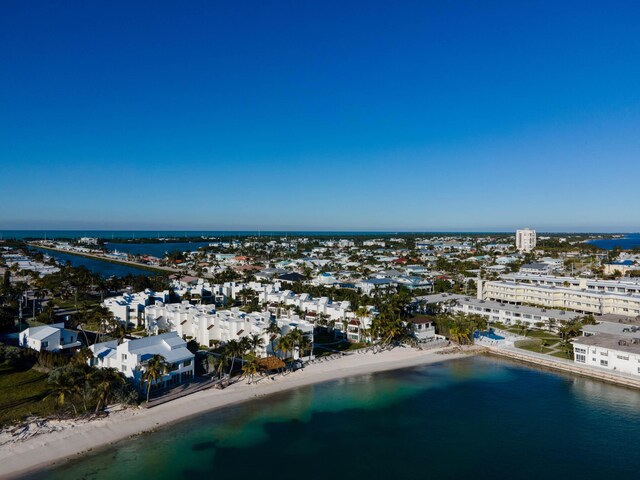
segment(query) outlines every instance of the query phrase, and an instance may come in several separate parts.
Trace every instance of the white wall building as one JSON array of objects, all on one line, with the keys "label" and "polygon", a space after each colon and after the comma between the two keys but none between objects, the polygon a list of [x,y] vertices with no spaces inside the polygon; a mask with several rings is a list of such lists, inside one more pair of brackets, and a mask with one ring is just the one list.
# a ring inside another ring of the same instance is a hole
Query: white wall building
[{"label": "white wall building", "polygon": [[127,377],[133,379],[136,384],[140,384],[145,364],[153,355],[161,355],[169,365],[169,370],[162,378],[162,386],[167,386],[183,382],[194,376],[194,361],[195,355],[186,348],[186,342],[175,332],[126,341],[118,345],[117,340],[106,342],[98,343],[89,347],[95,356],[89,360],[91,365],[100,368],[114,368],[122,373]]},{"label": "white wall building", "polygon": [[53,324],[28,328],[19,333],[19,344],[21,347],[28,348],[39,351],[45,350],[55,352],[68,349],[81,347],[81,343],[78,339],[78,332],[64,328],[64,323]]},{"label": "white wall building", "polygon": [[[264,342],[262,350],[257,352],[259,356],[273,355],[271,339],[265,330],[273,320],[269,312],[263,312],[245,313],[236,308],[225,310],[217,310],[213,305],[192,305],[185,301],[177,304],[166,304],[159,303],[146,307],[145,316],[147,329],[152,335],[161,330],[174,332],[180,337],[197,340],[198,344],[206,347],[213,346],[216,342],[225,343],[231,340],[237,340],[257,334],[261,336]],[[295,316],[273,319],[278,325],[283,335],[296,328],[313,338],[313,324]]]},{"label": "white wall building", "polygon": [[583,364],[595,367],[606,369],[636,376],[640,376],[640,338],[632,338],[604,333],[600,333],[596,335],[578,337],[573,340],[574,356],[574,361],[579,364]]},{"label": "white wall building", "polygon": [[560,277],[537,275],[512,274],[504,276],[502,281],[478,281],[478,288],[479,297],[486,300],[494,300],[502,302],[534,305],[549,308],[563,308],[579,312],[597,314],[614,314],[628,316],[635,316],[640,315],[640,280],[617,281],[613,280],[589,280],[584,278]]},{"label": "white wall building", "polygon": [[533,250],[536,246],[536,231],[528,228],[523,229],[516,230],[516,247],[519,251],[524,252],[529,252]]}]

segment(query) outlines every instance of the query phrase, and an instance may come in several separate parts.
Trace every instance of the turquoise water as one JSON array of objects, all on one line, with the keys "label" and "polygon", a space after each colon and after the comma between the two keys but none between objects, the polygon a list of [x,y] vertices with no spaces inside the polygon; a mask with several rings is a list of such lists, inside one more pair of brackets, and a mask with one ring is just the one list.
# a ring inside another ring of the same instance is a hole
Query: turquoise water
[{"label": "turquoise water", "polygon": [[127,479],[131,478],[176,479],[289,479],[472,478],[486,479],[503,478],[543,479],[550,478],[639,478],[640,457],[635,450],[640,441],[640,393],[590,380],[547,372],[495,359],[475,357],[411,369],[352,378],[293,390],[209,413],[144,436],[137,437],[55,469],[28,477],[36,479]]},{"label": "turquoise water", "polygon": [[604,249],[611,250],[616,247],[624,249],[640,248],[640,234],[629,234],[623,238],[607,239],[593,240],[588,242],[590,243]]},{"label": "turquoise water", "polygon": [[69,261],[73,267],[84,266],[90,271],[98,274],[104,277],[134,275],[144,275],[146,276],[158,274],[150,270],[141,269],[125,265],[108,262],[72,254],[44,249],[33,248],[63,263]]}]

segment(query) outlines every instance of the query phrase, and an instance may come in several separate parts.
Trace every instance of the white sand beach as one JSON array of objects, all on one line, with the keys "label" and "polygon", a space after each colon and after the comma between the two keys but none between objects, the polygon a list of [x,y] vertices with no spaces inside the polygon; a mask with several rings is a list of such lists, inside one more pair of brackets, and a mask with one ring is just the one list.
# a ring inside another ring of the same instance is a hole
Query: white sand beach
[{"label": "white sand beach", "polygon": [[376,354],[370,353],[355,354],[330,361],[310,365],[301,370],[282,376],[277,374],[274,381],[267,377],[256,384],[250,385],[243,381],[234,384],[223,390],[213,389],[202,391],[162,404],[150,409],[134,408],[113,412],[109,416],[89,421],[52,421],[43,426],[35,425],[26,432],[5,431],[0,434],[0,478],[15,478],[29,471],[48,467],[87,452],[128,438],[204,412],[294,388],[346,377],[439,362],[462,357],[474,351],[451,353],[449,349],[440,349],[423,351],[410,348],[397,348]]}]

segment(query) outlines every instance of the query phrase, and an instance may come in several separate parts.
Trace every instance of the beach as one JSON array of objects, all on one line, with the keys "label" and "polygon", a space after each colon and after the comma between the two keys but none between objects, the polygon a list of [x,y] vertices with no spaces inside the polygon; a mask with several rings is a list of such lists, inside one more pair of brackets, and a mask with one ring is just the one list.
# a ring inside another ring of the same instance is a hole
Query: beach
[{"label": "beach", "polygon": [[466,356],[476,350],[451,353],[451,349],[418,350],[406,347],[378,353],[360,353],[325,362],[308,365],[303,369],[289,374],[263,378],[258,383],[248,384],[244,379],[223,390],[211,389],[194,393],[150,409],[132,408],[111,413],[106,417],[88,421],[67,421],[53,422],[42,432],[32,436],[4,431],[0,436],[0,478],[15,478],[24,473],[58,464],[79,455],[126,439],[211,410],[239,403],[283,391],[316,383],[325,382],[342,378],[435,363]]}]

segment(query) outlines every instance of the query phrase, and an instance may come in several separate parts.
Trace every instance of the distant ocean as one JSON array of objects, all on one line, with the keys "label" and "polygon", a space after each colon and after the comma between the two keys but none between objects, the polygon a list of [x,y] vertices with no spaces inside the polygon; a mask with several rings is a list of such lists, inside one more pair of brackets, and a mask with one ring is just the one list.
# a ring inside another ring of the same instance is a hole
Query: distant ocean
[{"label": "distant ocean", "polygon": [[23,239],[27,238],[48,239],[72,239],[86,237],[109,239],[175,238],[214,237],[220,238],[246,236],[301,236],[305,235],[312,236],[385,236],[405,234],[454,235],[496,235],[513,234],[513,232],[442,232],[378,231],[253,231],[218,231],[152,230],[24,230],[0,230],[0,238],[7,239]]},{"label": "distant ocean", "polygon": [[588,243],[592,244],[602,249],[611,250],[616,247],[624,249],[640,248],[640,234],[628,234],[624,238],[602,239],[590,240]]}]

